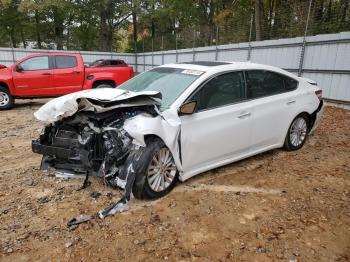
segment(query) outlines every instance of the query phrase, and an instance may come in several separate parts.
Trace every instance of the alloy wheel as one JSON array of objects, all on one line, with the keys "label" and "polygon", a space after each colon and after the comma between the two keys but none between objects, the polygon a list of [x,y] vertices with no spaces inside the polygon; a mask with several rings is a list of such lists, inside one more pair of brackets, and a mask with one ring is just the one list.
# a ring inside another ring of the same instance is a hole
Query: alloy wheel
[{"label": "alloy wheel", "polygon": [[8,94],[4,92],[1,92],[0,90],[0,106],[5,106],[9,103],[10,99]]},{"label": "alloy wheel", "polygon": [[307,124],[306,120],[303,117],[299,117],[295,119],[290,129],[290,133],[289,135],[291,144],[296,147],[300,146],[304,141],[306,137],[307,133]]},{"label": "alloy wheel", "polygon": [[170,151],[166,148],[162,148],[156,152],[152,159],[148,169],[147,176],[147,180],[149,185],[152,190],[156,192],[160,192],[165,190],[171,185],[174,180],[176,176],[177,170],[174,160]]}]

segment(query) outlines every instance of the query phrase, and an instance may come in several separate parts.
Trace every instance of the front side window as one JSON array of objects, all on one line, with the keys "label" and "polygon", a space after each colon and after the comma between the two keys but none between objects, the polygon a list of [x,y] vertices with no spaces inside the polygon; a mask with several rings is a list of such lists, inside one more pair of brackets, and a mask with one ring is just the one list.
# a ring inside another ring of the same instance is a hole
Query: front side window
[{"label": "front side window", "polygon": [[77,66],[77,60],[75,56],[55,56],[56,62],[56,68],[59,69],[68,68],[72,68]]},{"label": "front side window", "polygon": [[268,96],[282,93],[296,89],[299,83],[295,80],[286,76],[276,73],[267,71],[259,70],[252,70],[246,72],[247,92],[247,97],[251,99]]},{"label": "front side window", "polygon": [[20,65],[24,71],[44,70],[48,70],[49,68],[49,57],[47,56],[41,56],[39,57],[33,57],[26,60],[20,64]]},{"label": "front side window", "polygon": [[204,73],[203,71],[191,70],[177,68],[159,67],[138,75],[126,82],[122,84],[119,88],[126,90],[137,92],[140,91],[159,91],[162,95],[161,110],[168,108],[181,94],[185,90],[202,74]]},{"label": "front side window", "polygon": [[242,72],[232,72],[217,76],[204,85],[191,99],[197,102],[197,111],[215,108],[220,107],[238,102],[244,100],[244,81]]}]

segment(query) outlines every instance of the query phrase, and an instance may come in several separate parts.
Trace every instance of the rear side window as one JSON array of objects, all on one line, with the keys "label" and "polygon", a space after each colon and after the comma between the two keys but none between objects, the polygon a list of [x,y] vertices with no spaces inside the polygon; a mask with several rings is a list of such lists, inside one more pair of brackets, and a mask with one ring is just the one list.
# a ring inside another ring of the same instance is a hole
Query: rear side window
[{"label": "rear side window", "polygon": [[235,103],[243,100],[244,96],[244,83],[243,76],[242,72],[232,72],[217,76],[212,79],[207,83],[193,96],[191,100],[197,101],[197,110],[199,111],[209,109],[216,108]]},{"label": "rear side window", "polygon": [[68,68],[72,68],[77,66],[77,60],[75,56],[55,56],[56,62],[56,67],[57,69]]},{"label": "rear side window", "polygon": [[284,79],[285,87],[287,91],[291,91],[295,90],[298,86],[298,81],[297,81],[293,79],[288,77],[284,77]]},{"label": "rear side window", "polygon": [[258,70],[246,71],[247,93],[247,97],[251,99],[268,96],[282,93],[293,90],[297,88],[298,82],[295,80],[277,73],[266,71]]},{"label": "rear side window", "polygon": [[111,60],[111,65],[123,65],[124,63],[124,61],[120,60]]}]

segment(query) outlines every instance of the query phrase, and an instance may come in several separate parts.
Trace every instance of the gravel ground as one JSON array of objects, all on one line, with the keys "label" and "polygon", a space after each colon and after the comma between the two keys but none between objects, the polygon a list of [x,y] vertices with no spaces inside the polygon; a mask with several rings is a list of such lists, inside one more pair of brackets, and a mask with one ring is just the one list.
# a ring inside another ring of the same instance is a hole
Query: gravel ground
[{"label": "gravel ground", "polygon": [[[205,173],[178,185],[168,196],[156,201],[131,200],[129,212],[80,225],[76,230],[69,230],[65,224],[78,214],[92,214],[120,197],[121,192],[105,187],[101,180],[92,178],[92,185],[85,190],[76,191],[83,180],[60,180],[46,175],[39,170],[40,156],[33,154],[30,147],[31,140],[37,137],[42,125],[34,119],[33,112],[47,100],[21,101],[13,110],[0,112],[0,204],[0,261],[193,261],[350,261],[350,111],[327,106],[319,127],[301,150],[294,152],[275,150]],[[96,200],[89,195],[93,192],[98,192],[102,195]]]}]

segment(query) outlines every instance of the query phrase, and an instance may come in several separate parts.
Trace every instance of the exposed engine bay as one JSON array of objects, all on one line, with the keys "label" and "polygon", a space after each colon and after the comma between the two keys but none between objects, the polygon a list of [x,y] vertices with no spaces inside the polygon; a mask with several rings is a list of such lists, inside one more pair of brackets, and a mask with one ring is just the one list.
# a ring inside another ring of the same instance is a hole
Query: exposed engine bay
[{"label": "exposed engine bay", "polygon": [[[124,196],[117,202],[99,212],[98,217],[102,218],[106,216],[127,210],[135,178],[149,163],[140,159],[140,147],[145,147],[145,141],[141,138],[137,139],[138,134],[142,134],[137,125],[152,119],[156,129],[163,130],[157,126],[165,120],[160,116],[159,106],[159,94],[139,94],[134,96],[127,91],[112,89],[105,90],[101,89],[80,92],[57,98],[52,100],[37,111],[35,115],[38,119],[48,123],[37,140],[32,141],[32,151],[43,155],[41,169],[53,169],[57,172],[85,175],[83,188],[87,186],[89,176],[94,175],[102,178],[105,183],[115,188],[120,188],[125,190]],[[98,99],[99,96],[106,97],[116,95],[114,99]]]}]

